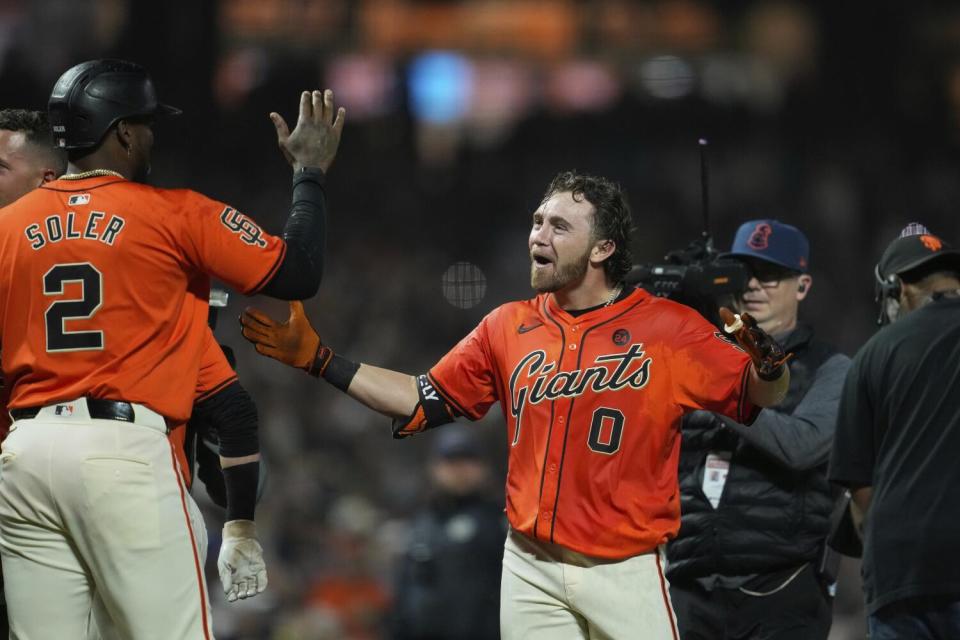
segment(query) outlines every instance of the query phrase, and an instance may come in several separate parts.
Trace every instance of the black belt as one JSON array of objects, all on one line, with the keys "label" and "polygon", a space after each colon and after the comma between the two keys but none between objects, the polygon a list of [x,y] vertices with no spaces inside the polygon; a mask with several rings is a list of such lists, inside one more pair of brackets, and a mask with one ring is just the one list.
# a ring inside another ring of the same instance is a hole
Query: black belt
[{"label": "black belt", "polygon": [[[83,398],[87,406],[90,418],[95,419],[117,420],[127,422],[135,422],[135,415],[133,407],[129,402],[87,398]],[[43,407],[29,407],[25,408],[10,409],[10,415],[15,420],[34,419]],[[59,406],[55,403],[47,406]]]}]

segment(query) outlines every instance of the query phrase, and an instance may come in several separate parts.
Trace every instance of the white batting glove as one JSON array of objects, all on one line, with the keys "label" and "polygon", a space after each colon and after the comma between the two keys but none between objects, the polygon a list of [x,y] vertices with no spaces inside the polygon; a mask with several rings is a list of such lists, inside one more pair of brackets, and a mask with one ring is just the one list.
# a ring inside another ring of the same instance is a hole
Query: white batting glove
[{"label": "white batting glove", "polygon": [[257,539],[255,523],[250,520],[235,520],[224,523],[223,538],[218,557],[218,570],[223,588],[229,602],[252,597],[264,591],[268,583],[262,548]]}]

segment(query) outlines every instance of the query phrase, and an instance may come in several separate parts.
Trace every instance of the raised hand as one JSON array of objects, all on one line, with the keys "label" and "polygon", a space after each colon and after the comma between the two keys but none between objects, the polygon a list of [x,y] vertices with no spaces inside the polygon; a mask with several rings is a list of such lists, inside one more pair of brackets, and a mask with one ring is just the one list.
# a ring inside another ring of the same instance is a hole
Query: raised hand
[{"label": "raised hand", "polygon": [[318,167],[326,173],[332,164],[337,152],[345,119],[345,109],[341,107],[335,110],[333,104],[333,92],[329,89],[322,92],[318,90],[304,91],[301,95],[298,120],[292,133],[283,117],[275,111],[269,114],[277,132],[278,144],[286,159],[296,171],[303,167]]}]

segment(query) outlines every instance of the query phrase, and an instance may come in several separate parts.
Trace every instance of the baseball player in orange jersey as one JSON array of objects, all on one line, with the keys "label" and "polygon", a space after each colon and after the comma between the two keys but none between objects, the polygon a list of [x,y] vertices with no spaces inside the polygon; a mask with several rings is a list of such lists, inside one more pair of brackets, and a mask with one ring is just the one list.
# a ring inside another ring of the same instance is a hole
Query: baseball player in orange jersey
[{"label": "baseball player in orange jersey", "polygon": [[[55,147],[46,113],[19,109],[0,110],[0,207],[5,207],[40,185],[51,181],[66,172],[67,163],[66,152]],[[256,410],[248,396],[238,395],[229,386],[237,381],[237,376],[209,331],[201,359],[195,402],[200,414],[206,414],[205,408],[217,400],[213,397],[222,392],[234,404],[228,421],[213,426],[228,439],[232,433],[243,433],[245,429],[256,434]],[[257,581],[252,596],[266,588],[265,567],[262,562],[245,565],[243,574],[239,575],[223,570],[230,561],[231,545],[223,545],[221,549],[221,579],[229,600],[248,597],[246,581]],[[240,491],[234,490],[220,502],[227,508],[228,520],[247,519],[252,521],[257,492],[257,478],[248,478],[245,473],[240,480]],[[180,472],[187,487],[192,484],[191,471],[184,448],[185,425],[170,429],[168,436],[174,446]],[[118,637],[101,600],[97,599],[89,637],[108,639]],[[193,499],[187,499],[187,504],[201,562],[205,563],[208,538],[203,518]],[[227,468],[259,461],[258,451],[245,458],[220,457],[220,468]],[[0,637],[9,635],[5,602],[0,600]],[[5,397],[0,415],[1,440],[5,436],[9,425]]]},{"label": "baseball player in orange jersey", "polygon": [[[55,179],[67,171],[67,153],[55,145],[46,113],[20,109],[0,109],[0,208],[5,207],[39,186]],[[236,403],[229,421],[215,426],[229,438],[231,433],[256,432],[256,410],[248,396],[236,394],[229,386],[238,379],[212,334],[208,333],[202,356],[195,403],[200,403],[200,412],[212,402],[213,396],[223,393]],[[227,512],[232,515],[241,512],[248,515],[247,519],[252,520],[253,508],[251,497],[256,495],[257,481],[243,474],[240,491],[232,491],[230,501],[224,500]],[[185,484],[189,487],[192,481],[190,468],[184,448],[185,425],[171,429],[169,433]],[[206,554],[207,536],[201,515],[189,500],[193,528],[204,559]],[[226,572],[223,576],[225,592],[231,600],[247,597],[247,588],[239,589],[245,578],[238,579]],[[259,461],[258,444],[253,442],[254,453],[244,458],[220,458],[220,469]],[[4,396],[0,416],[0,440],[5,437],[10,424]],[[0,603],[3,617],[0,621],[0,637],[8,633],[5,604]],[[261,575],[255,593],[259,593],[267,585],[262,567],[253,576]]]},{"label": "baseball player in orange jersey", "polygon": [[[13,638],[84,638],[94,595],[101,598],[121,638],[212,638],[203,576],[188,514],[188,500],[167,435],[168,427],[187,420],[193,402],[207,327],[209,274],[248,294],[261,293],[287,299],[313,295],[319,285],[325,229],[322,178],[335,157],[343,121],[342,111],[334,116],[331,93],[303,92],[297,126],[291,133],[282,118],[272,113],[281,148],[294,167],[294,202],[282,239],[264,233],[255,223],[232,208],[191,191],[157,189],[136,182],[148,174],[154,116],[176,111],[158,104],[151,80],[141,66],[121,61],[91,61],[68,70],[56,85],[49,101],[55,135],[69,154],[69,174],[24,196],[5,210],[0,232],[0,340],[14,423],[0,453],[0,543]],[[250,571],[259,561],[252,522],[237,520],[224,525],[225,546],[232,547],[233,572]],[[221,442],[221,455],[243,458],[253,434]],[[38,596],[58,604],[41,618],[34,613]],[[257,589],[256,579],[243,582],[248,595]],[[228,415],[231,402],[212,409]],[[242,463],[240,473],[257,472]]]},{"label": "baseball player in orange jersey", "polygon": [[242,315],[243,333],[261,353],[317,374],[372,408],[394,418],[394,433],[399,438],[443,424],[459,416],[479,420],[497,400],[501,403],[510,447],[505,508],[511,527],[505,546],[501,595],[501,633],[505,640],[531,640],[633,638],[678,640],[662,564],[662,545],[678,532],[680,511],[677,472],[681,416],[700,407],[749,423],[758,408],[780,402],[790,378],[773,343],[748,323],[737,335],[756,357],[755,361],[691,309],[621,284],[632,263],[628,247],[630,212],[620,188],[604,179],[563,172],[552,182],[534,216],[528,244],[531,260],[531,284],[540,294],[531,300],[506,304],[494,310],[425,375],[412,376],[349,361],[323,345],[296,302],[286,323],[278,323],[254,309]]}]

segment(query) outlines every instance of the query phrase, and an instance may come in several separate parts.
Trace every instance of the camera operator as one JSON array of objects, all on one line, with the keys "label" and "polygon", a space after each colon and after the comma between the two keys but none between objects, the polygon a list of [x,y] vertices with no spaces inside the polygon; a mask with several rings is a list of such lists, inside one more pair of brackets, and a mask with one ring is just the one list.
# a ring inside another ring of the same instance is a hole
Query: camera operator
[{"label": "camera operator", "polygon": [[842,385],[850,359],[815,338],[812,328],[797,321],[798,307],[811,291],[812,279],[808,272],[809,243],[797,228],[772,220],[753,220],[739,227],[729,257],[743,263],[751,275],[745,291],[736,298],[737,311],[747,312],[793,356],[789,363],[791,378],[788,396],[777,409],[764,409],[749,428],[711,412],[695,411],[684,418],[680,464],[682,518],[679,536],[668,545],[668,576],[681,637],[685,640],[772,639],[816,640],[828,637],[833,606],[826,586],[834,579],[823,576],[820,568],[835,495],[825,477]]}]

